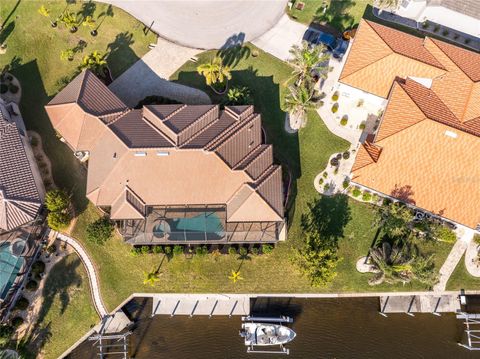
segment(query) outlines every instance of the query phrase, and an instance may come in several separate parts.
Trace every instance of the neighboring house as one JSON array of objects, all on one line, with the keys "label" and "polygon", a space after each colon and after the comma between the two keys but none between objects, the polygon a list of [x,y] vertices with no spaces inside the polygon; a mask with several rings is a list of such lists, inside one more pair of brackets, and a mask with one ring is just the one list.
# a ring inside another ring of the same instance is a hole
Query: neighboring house
[{"label": "neighboring house", "polygon": [[286,231],[284,219],[282,175],[281,167],[273,164],[272,146],[262,144],[261,117],[253,111],[253,106],[230,106],[222,110],[216,105],[149,105],[139,109],[129,109],[97,78],[89,71],[83,71],[45,107],[54,127],[79,158],[88,158],[87,197],[97,206],[109,212],[125,239],[134,244],[173,243],[215,243],[224,242],[237,243],[274,242],[285,239]]},{"label": "neighboring house", "polygon": [[28,140],[25,127],[17,106],[13,103],[7,104],[0,98],[0,234],[11,231],[21,226],[34,222],[42,206],[45,192],[40,174]]},{"label": "neighboring house", "polygon": [[369,136],[359,149],[352,170],[352,181],[377,192],[403,200],[449,220],[476,229],[480,223],[480,155],[480,60],[480,54],[431,38],[418,38],[372,22],[362,20],[339,80],[348,85],[387,99],[388,103],[377,131]]},{"label": "neighboring house", "polygon": [[476,0],[403,0],[399,2],[399,6],[396,11],[396,14],[421,22],[428,20],[448,27],[476,37],[480,37],[480,1]]}]

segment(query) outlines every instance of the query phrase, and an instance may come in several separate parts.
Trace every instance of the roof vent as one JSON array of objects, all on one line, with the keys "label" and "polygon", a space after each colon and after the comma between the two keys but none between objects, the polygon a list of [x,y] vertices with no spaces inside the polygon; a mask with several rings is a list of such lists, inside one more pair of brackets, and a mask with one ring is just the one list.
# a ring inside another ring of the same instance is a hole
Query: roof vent
[{"label": "roof vent", "polygon": [[147,152],[143,151],[139,151],[135,152],[134,156],[141,157],[145,157],[147,154]]},{"label": "roof vent", "polygon": [[157,156],[169,156],[169,152],[167,151],[157,151]]},{"label": "roof vent", "polygon": [[446,132],[445,130],[445,135],[452,138],[457,138],[458,135],[455,132],[447,130]]}]

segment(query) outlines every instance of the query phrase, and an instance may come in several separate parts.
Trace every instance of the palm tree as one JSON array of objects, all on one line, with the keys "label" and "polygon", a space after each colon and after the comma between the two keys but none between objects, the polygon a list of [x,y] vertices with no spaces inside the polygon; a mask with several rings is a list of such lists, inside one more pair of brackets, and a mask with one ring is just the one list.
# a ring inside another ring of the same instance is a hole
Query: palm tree
[{"label": "palm tree", "polygon": [[326,78],[328,71],[328,61],[330,57],[323,44],[314,46],[312,46],[304,40],[301,45],[295,45],[289,50],[292,57],[288,62],[291,64],[294,69],[292,73],[298,77],[298,83],[303,84],[305,80],[311,80],[315,74],[321,78]]},{"label": "palm tree", "polygon": [[104,53],[103,55],[96,50],[95,51],[84,57],[81,66],[82,69],[88,69],[92,70],[95,74],[102,75],[101,71],[105,66],[107,63],[105,59],[106,55]]},{"label": "palm tree", "polygon": [[397,246],[391,246],[388,242],[384,242],[381,247],[370,250],[370,260],[376,269],[376,273],[369,281],[369,285],[377,285],[384,282],[392,284],[399,282],[410,282],[413,277],[412,266],[413,259],[410,255],[408,247],[401,248]]},{"label": "palm tree", "polygon": [[424,284],[430,289],[438,282],[439,278],[438,272],[435,270],[434,255],[433,254],[429,256],[422,256],[418,255],[414,257],[412,264],[412,269],[414,277],[419,281]]},{"label": "palm tree", "polygon": [[82,22],[82,26],[88,27],[91,29],[90,33],[92,36],[96,36],[97,34],[96,28],[95,30],[96,23],[92,16],[86,16]]},{"label": "palm tree", "polygon": [[73,33],[77,31],[78,29],[79,21],[77,17],[73,12],[69,11],[64,11],[60,17],[60,21]]},{"label": "palm tree", "polygon": [[298,129],[306,125],[306,117],[308,111],[317,108],[322,105],[322,95],[310,85],[304,84],[298,87],[292,86],[289,87],[289,91],[285,99],[285,110],[289,112],[290,116],[290,127],[293,129]]},{"label": "palm tree", "polygon": [[235,283],[240,280],[244,280],[243,279],[240,275],[240,271],[236,271],[232,270],[230,276],[228,276],[229,279],[233,281],[233,283]]},{"label": "palm tree", "polygon": [[148,284],[153,287],[155,284],[155,282],[159,281],[159,278],[160,274],[157,270],[153,270],[149,272],[144,272],[144,277],[143,284],[146,285]]},{"label": "palm tree", "polygon": [[62,50],[60,56],[61,60],[66,61],[72,61],[74,58],[74,54],[75,54],[73,49],[65,49],[67,50]]},{"label": "palm tree", "polygon": [[[231,78],[231,70],[229,66],[224,66],[220,57],[216,56],[211,61],[207,63],[201,64],[197,67],[197,72],[205,77],[206,83],[209,86],[214,90],[215,90],[212,86],[216,84],[223,84],[226,80],[228,86],[228,82]],[[224,92],[227,86],[225,86]]]},{"label": "palm tree", "polygon": [[42,6],[38,9],[38,13],[47,18],[49,18],[49,20],[51,24],[52,27],[56,27],[57,26],[57,22],[50,19],[50,12],[44,5],[40,5]]}]

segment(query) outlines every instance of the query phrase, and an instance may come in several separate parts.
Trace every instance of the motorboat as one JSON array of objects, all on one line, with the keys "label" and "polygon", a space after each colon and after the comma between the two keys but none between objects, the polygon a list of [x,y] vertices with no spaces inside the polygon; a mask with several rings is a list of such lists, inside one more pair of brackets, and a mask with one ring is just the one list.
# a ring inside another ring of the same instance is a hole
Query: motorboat
[{"label": "motorboat", "polygon": [[242,328],[240,335],[245,338],[245,346],[266,346],[283,345],[289,343],[295,338],[296,334],[293,330],[280,324],[255,322],[242,323]]}]

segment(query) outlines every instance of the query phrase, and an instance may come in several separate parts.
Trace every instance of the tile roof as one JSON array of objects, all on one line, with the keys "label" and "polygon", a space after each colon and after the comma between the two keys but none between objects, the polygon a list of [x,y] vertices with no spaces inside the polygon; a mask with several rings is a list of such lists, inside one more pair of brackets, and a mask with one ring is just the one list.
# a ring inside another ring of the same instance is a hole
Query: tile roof
[{"label": "tile roof", "polygon": [[[67,141],[72,148],[90,151],[87,185],[87,197],[97,205],[111,206],[112,218],[137,217],[142,211],[138,206],[205,204],[225,204],[243,186],[248,185],[255,194],[249,200],[261,201],[263,210],[249,213],[258,222],[283,220],[283,194],[281,168],[273,165],[273,154],[271,146],[262,144],[261,121],[260,115],[254,113],[253,106],[227,106],[221,112],[218,105],[149,105],[137,110],[109,107],[110,112],[98,111],[94,114],[89,112],[90,107],[78,105],[78,88],[91,88],[92,93],[98,91],[97,97],[109,96],[102,87],[106,86],[91,79],[92,74],[82,74],[63,90],[45,107],[55,128]],[[98,104],[104,101],[99,97]],[[67,104],[74,100],[73,105]]]}]

